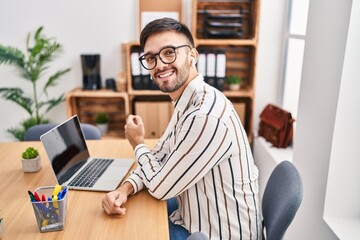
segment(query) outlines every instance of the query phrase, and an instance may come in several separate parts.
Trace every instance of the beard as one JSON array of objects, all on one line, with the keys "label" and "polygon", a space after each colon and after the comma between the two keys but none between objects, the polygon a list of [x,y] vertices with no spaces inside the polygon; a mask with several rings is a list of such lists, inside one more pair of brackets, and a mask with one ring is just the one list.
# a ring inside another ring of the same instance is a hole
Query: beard
[{"label": "beard", "polygon": [[[185,84],[189,77],[190,73],[190,66],[186,63],[186,59],[183,64],[178,68],[174,67],[173,66],[162,70],[164,71],[169,69],[173,69],[175,70],[174,74],[176,74],[176,78],[174,80],[170,81],[166,80],[166,81],[157,80],[157,78],[153,77],[154,81],[161,91],[165,93],[169,93],[173,92],[177,90]],[[156,73],[155,76],[159,73]]]}]

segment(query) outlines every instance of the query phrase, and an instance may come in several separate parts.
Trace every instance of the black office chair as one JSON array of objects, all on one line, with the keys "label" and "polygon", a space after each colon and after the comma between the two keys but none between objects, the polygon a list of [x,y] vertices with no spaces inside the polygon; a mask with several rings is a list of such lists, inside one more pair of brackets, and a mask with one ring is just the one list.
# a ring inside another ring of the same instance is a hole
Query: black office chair
[{"label": "black office chair", "polygon": [[301,176],[295,166],[290,161],[283,161],[275,167],[268,180],[264,193],[262,201],[263,222],[265,235],[267,240],[278,240],[283,239],[285,233],[295,216],[303,198],[303,188]]},{"label": "black office chair", "polygon": [[[44,133],[58,125],[54,123],[49,123],[47,124],[41,124],[30,127],[26,132],[24,137],[24,141],[40,141],[40,136]],[[101,138],[101,133],[99,129],[95,126],[90,124],[85,123],[81,123],[81,127],[83,131],[86,140],[97,140]]]}]

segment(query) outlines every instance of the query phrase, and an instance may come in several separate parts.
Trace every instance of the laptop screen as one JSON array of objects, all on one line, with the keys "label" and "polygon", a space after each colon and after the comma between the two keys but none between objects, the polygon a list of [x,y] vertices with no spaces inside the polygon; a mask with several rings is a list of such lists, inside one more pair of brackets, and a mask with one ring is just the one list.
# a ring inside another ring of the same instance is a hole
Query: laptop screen
[{"label": "laptop screen", "polygon": [[59,183],[62,184],[72,177],[75,172],[84,164],[85,164],[89,157],[89,153],[86,144],[84,136],[77,116],[76,115],[63,123],[57,126],[41,136],[41,140],[45,148],[52,167],[55,174]]}]

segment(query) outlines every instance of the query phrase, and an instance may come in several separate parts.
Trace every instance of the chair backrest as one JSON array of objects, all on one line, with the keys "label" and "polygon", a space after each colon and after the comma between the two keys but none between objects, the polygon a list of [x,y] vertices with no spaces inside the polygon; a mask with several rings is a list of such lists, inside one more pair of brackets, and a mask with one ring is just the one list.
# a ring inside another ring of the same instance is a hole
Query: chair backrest
[{"label": "chair backrest", "polygon": [[290,161],[283,161],[277,165],[271,174],[265,188],[262,200],[262,208],[264,228],[267,240],[283,239],[285,233],[294,218],[303,198],[303,188],[301,176],[295,166]]},{"label": "chair backrest", "polygon": [[[58,125],[53,123],[49,123],[47,124],[41,124],[30,127],[26,132],[24,137],[24,141],[40,141],[40,136],[51,129]],[[99,129],[95,126],[90,124],[85,123],[81,123],[81,127],[84,133],[85,139],[88,140],[96,140],[101,138],[101,133]]]}]

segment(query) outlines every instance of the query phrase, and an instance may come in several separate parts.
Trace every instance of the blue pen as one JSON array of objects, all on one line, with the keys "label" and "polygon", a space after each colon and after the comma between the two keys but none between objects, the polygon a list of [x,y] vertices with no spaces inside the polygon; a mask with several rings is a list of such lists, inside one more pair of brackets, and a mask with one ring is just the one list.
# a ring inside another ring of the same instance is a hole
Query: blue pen
[{"label": "blue pen", "polygon": [[64,198],[66,193],[67,193],[67,188],[66,188],[60,192],[59,195],[58,200],[60,200]]},{"label": "blue pen", "polygon": [[57,200],[61,200],[62,192],[65,190],[60,190],[62,191],[59,191],[57,196]]}]

